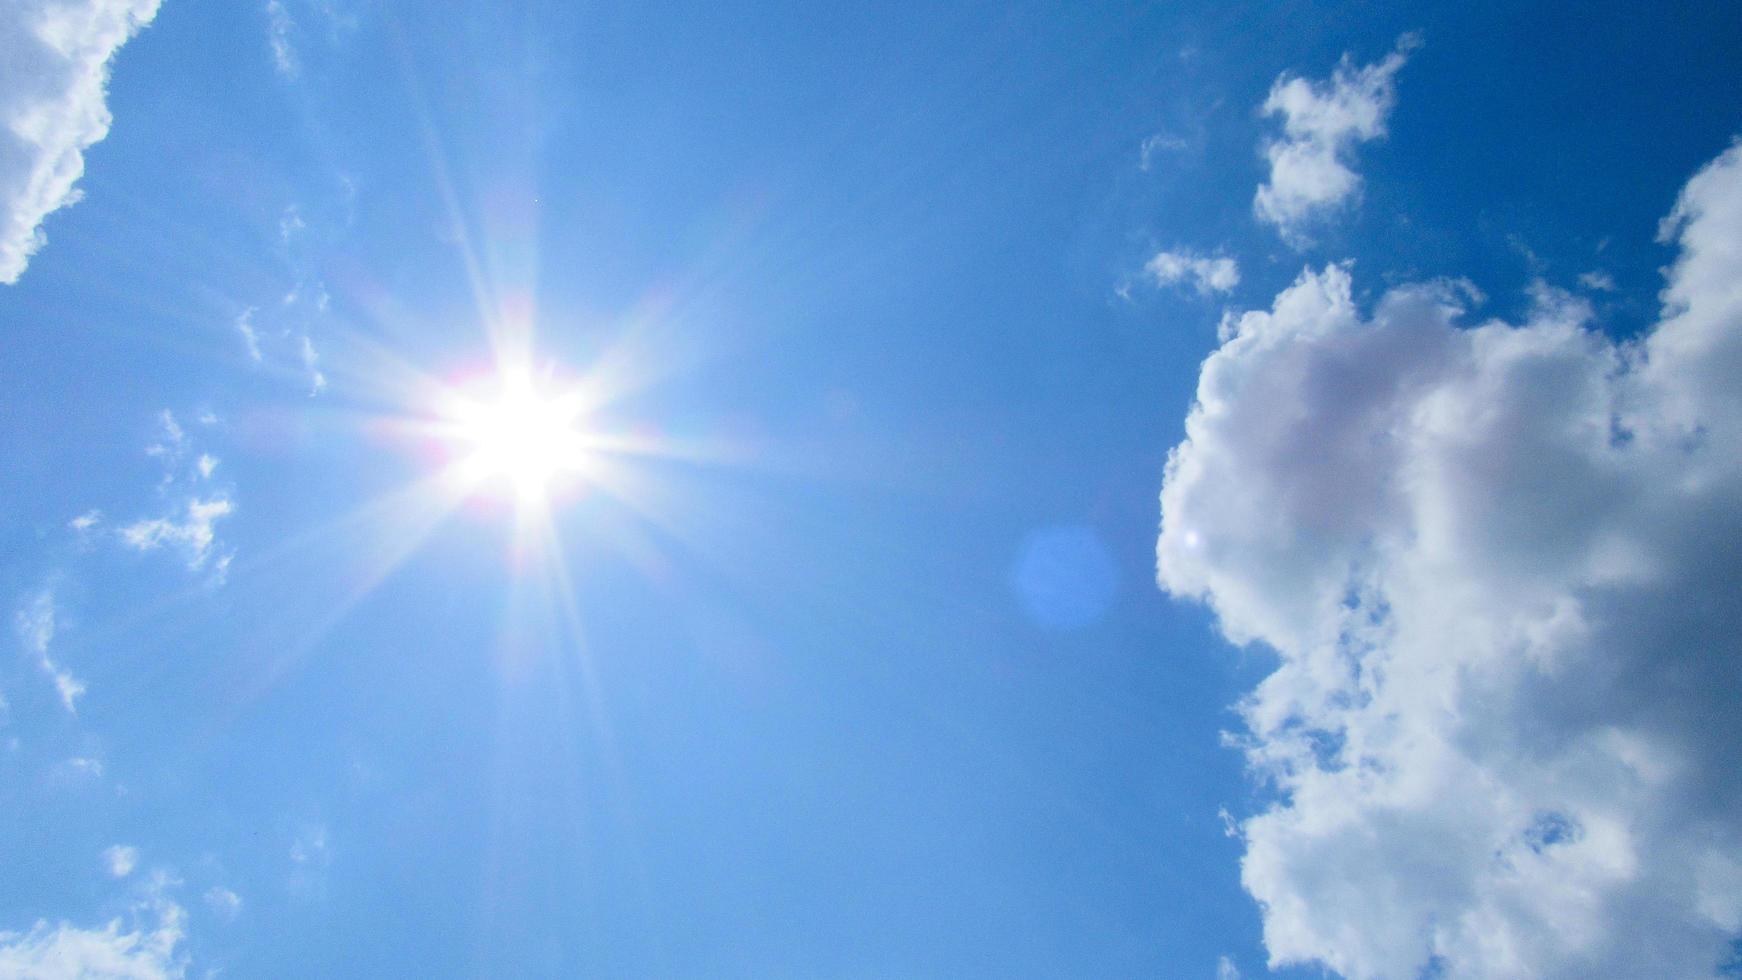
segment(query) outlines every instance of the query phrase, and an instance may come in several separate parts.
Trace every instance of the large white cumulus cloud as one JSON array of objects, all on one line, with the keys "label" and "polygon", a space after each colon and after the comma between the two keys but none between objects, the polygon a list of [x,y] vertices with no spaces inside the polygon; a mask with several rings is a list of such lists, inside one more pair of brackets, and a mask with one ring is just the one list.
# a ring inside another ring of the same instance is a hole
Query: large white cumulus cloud
[{"label": "large white cumulus cloud", "polygon": [[1353,300],[1347,266],[1307,272],[1268,309],[1229,321],[1225,343],[1205,361],[1185,440],[1171,455],[1163,490],[1158,576],[1167,590],[1207,601],[1230,639],[1274,647],[1281,664],[1242,705],[1249,762],[1277,790],[1276,803],[1244,822],[1243,883],[1261,904],[1272,964],[1317,960],[1347,977],[1711,977],[1742,929],[1742,147],[1733,147],[1690,180],[1663,231],[1681,250],[1669,273],[1661,321],[1640,340],[1616,344],[1591,328],[1583,303],[1543,286],[1527,322],[1465,324],[1457,287],[1433,283],[1389,291],[1364,315]]},{"label": "large white cumulus cloud", "polygon": [[39,226],[48,214],[79,199],[75,186],[84,169],[83,151],[106,136],[112,119],[104,101],[109,62],[114,53],[156,14],[160,0],[6,0],[0,4],[0,282],[15,283],[45,239]]}]

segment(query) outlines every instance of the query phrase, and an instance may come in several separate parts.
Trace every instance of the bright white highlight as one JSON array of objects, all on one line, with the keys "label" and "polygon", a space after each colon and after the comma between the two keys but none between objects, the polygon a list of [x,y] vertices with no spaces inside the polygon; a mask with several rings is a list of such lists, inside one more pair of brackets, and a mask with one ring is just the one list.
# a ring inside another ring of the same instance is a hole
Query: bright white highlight
[{"label": "bright white highlight", "polygon": [[586,473],[591,456],[591,440],[581,424],[585,403],[579,390],[545,393],[527,370],[505,369],[499,374],[496,390],[481,398],[454,396],[444,412],[448,424],[445,436],[464,453],[454,469],[457,477],[469,486],[495,481],[505,482],[522,501],[544,501],[556,487]]}]

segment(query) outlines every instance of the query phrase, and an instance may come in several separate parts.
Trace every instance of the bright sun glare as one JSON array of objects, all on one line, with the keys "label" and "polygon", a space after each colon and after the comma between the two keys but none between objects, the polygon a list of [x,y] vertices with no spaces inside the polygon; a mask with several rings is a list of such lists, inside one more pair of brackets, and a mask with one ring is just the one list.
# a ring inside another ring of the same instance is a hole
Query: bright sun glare
[{"label": "bright sun glare", "polygon": [[545,500],[557,486],[583,474],[589,459],[589,438],[583,426],[583,402],[578,391],[545,393],[527,372],[503,372],[496,390],[482,398],[456,397],[447,411],[450,439],[462,454],[456,465],[458,476],[469,485],[504,480],[522,500]]}]

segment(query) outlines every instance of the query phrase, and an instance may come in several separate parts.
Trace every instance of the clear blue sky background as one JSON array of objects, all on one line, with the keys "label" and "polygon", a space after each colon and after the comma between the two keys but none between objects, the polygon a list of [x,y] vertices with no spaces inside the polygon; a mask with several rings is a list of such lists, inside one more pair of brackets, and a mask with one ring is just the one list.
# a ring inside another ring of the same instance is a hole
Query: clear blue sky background
[{"label": "clear blue sky background", "polygon": [[[1443,275],[1471,277],[1497,314],[1517,314],[1536,275],[1563,286],[1600,267],[1619,288],[1594,297],[1603,329],[1627,334],[1650,322],[1670,247],[1649,244],[1684,180],[1742,129],[1737,12],[1730,5],[1056,4],[286,3],[298,70],[277,70],[263,4],[171,0],[114,62],[111,135],[88,152],[83,201],[48,219],[48,244],[0,301],[0,594],[17,604],[50,587],[61,614],[53,657],[89,685],[70,715],[21,642],[0,664],[8,746],[0,755],[0,929],[107,920],[131,901],[99,856],[119,841],[178,878],[193,963],[235,976],[1214,976],[1219,956],[1262,976],[1259,920],[1219,813],[1250,814],[1264,799],[1218,736],[1272,660],[1221,641],[1204,611],[1154,587],[1156,493],[1223,307],[1263,306],[1309,262],[1353,258],[1367,288]],[[513,555],[504,514],[468,506],[382,575],[394,521],[343,518],[429,469],[367,419],[397,408],[375,369],[381,353],[447,375],[489,356],[463,242],[479,255],[487,301],[534,308],[545,355],[583,368],[604,351],[629,349],[651,380],[606,409],[611,424],[733,450],[724,458],[640,462],[636,500],[586,495],[558,515],[584,645],[573,642],[538,558]],[[1302,254],[1252,217],[1266,91],[1282,71],[1325,77],[1342,53],[1375,61],[1407,30],[1426,40],[1401,73],[1388,139],[1361,147],[1364,201]],[[216,533],[234,559],[221,586],[166,551],[143,554],[82,539],[67,521],[94,508],[116,523],[170,508],[153,444],[168,409],[235,505]],[[1151,254],[1177,246],[1238,257],[1244,278],[1230,298],[1155,288],[1140,273]],[[266,355],[252,363],[234,323],[251,307]],[[329,384],[312,398],[298,346],[306,335]],[[215,885],[242,899],[233,919],[198,900]]]}]

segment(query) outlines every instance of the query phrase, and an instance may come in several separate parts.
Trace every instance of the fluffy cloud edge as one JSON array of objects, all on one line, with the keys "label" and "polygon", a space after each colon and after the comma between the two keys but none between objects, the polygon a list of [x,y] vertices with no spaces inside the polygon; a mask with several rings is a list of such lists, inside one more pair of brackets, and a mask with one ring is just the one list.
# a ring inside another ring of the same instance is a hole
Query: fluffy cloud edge
[{"label": "fluffy cloud edge", "polygon": [[125,919],[117,918],[95,928],[39,920],[25,932],[0,931],[0,976],[37,978],[86,977],[123,978],[127,980],[178,980],[186,975],[187,959],[183,946],[186,936],[186,910],[166,896],[169,882],[153,882],[145,899],[135,904]]},{"label": "fluffy cloud edge", "polygon": [[1253,197],[1255,217],[1276,227],[1285,240],[1298,247],[1305,244],[1307,226],[1340,209],[1360,195],[1362,180],[1351,164],[1355,145],[1384,137],[1387,119],[1396,102],[1395,79],[1411,52],[1422,45],[1419,34],[1403,34],[1392,52],[1378,62],[1357,68],[1346,53],[1328,80],[1316,81],[1285,73],[1277,78],[1259,112],[1266,117],[1281,117],[1283,136],[1266,142],[1262,150],[1270,172]]},{"label": "fluffy cloud edge", "polygon": [[1201,296],[1230,292],[1240,283],[1240,276],[1237,261],[1228,256],[1205,256],[1189,249],[1163,250],[1153,256],[1145,265],[1144,270],[1158,286],[1188,285]]},{"label": "fluffy cloud edge", "polygon": [[44,0],[19,0],[0,9],[0,283],[16,284],[33,256],[47,241],[41,225],[50,214],[80,200],[77,184],[84,171],[84,151],[107,136],[112,119],[105,100],[111,61],[120,48],[155,17],[161,0],[89,0],[51,3]]}]

